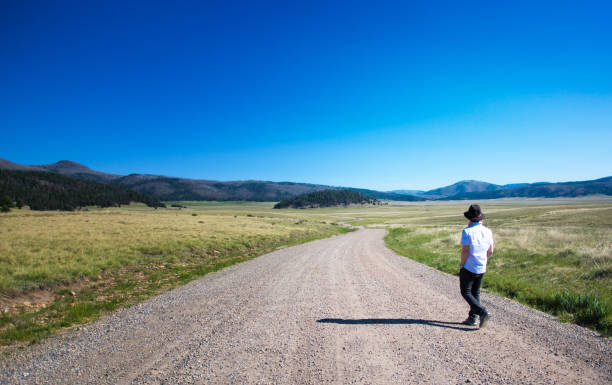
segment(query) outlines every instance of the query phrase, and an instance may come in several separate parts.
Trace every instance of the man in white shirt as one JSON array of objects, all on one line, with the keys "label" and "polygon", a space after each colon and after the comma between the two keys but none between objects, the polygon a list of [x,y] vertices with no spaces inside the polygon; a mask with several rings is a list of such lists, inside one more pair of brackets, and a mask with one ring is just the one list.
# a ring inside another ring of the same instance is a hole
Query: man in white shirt
[{"label": "man in white shirt", "polygon": [[461,294],[470,306],[468,317],[462,324],[473,326],[476,325],[476,317],[480,317],[480,328],[485,327],[490,317],[490,315],[480,302],[480,290],[488,259],[492,255],[494,248],[494,243],[491,230],[483,225],[482,221],[485,217],[479,205],[474,204],[469,207],[468,211],[464,212],[464,216],[470,221],[467,227],[463,229],[461,239],[462,250],[460,268],[460,284]]}]

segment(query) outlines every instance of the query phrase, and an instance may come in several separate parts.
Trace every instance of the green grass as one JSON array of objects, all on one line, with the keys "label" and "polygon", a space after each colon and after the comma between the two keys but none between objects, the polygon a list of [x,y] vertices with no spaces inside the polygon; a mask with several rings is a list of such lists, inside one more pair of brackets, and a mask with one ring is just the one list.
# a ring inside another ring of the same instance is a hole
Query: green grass
[{"label": "green grass", "polygon": [[[459,233],[465,225],[462,215],[469,202],[445,203],[416,202],[373,206],[303,210],[272,210],[273,203],[249,202],[171,202],[189,207],[152,210],[142,205],[74,212],[40,212],[16,210],[0,215],[0,345],[32,343],[69,327],[85,323],[119,307],[128,306],[219,269],[253,258],[282,246],[287,246],[350,231],[336,223],[390,228],[385,242],[396,252],[449,273],[457,273],[459,261]],[[483,283],[490,290],[559,316],[560,320],[593,327],[606,335],[611,334],[612,274],[612,201],[577,200],[532,200],[480,202],[496,240],[496,249]]]},{"label": "green grass", "polygon": [[[562,321],[569,321],[595,329],[605,336],[612,336],[612,255],[610,255],[612,234],[612,217],[609,203],[599,207],[591,205],[584,207],[560,206],[538,207],[533,210],[520,207],[496,212],[492,209],[486,224],[492,228],[496,241],[496,249],[488,264],[483,287],[494,292],[555,315]],[[465,224],[462,218],[437,218],[433,221],[417,219],[413,223],[390,229],[385,239],[388,247],[400,254],[448,273],[458,274],[460,257],[459,234]],[[580,219],[575,213],[589,213]]]}]

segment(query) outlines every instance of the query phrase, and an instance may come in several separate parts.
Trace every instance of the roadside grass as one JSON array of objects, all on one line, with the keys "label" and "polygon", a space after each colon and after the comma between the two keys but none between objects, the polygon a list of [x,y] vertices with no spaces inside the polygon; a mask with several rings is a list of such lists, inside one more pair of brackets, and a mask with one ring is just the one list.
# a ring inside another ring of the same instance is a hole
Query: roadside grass
[{"label": "roadside grass", "polygon": [[[495,253],[490,259],[483,283],[484,288],[557,316],[563,322],[568,321],[595,329],[605,336],[612,336],[612,208],[609,203],[594,207],[590,205],[586,207],[558,206],[485,211],[488,215],[486,223],[493,231],[496,243]],[[413,220],[413,224],[408,224],[390,229],[385,239],[388,247],[400,254],[445,272],[457,275],[460,255],[459,234],[465,224],[460,212],[453,218],[429,220]]]},{"label": "roadside grass", "polygon": [[271,212],[271,204],[234,202],[221,204],[182,202],[187,208],[154,210],[141,205],[76,212],[38,212],[22,210],[0,216],[0,345],[10,345],[36,342],[64,328],[88,322],[109,311],[138,302],[219,269],[248,260],[282,246],[288,246],[351,231],[324,219],[309,218],[300,213],[277,215]]},{"label": "roadside grass", "polygon": [[[398,253],[452,274],[458,273],[460,230],[466,225],[462,215],[470,202],[429,202],[393,203],[388,205],[339,208],[272,210],[273,202],[169,202],[186,208],[153,209],[137,204],[123,207],[74,212],[41,212],[18,210],[0,215],[0,345],[19,345],[35,342],[65,328],[89,322],[110,311],[133,304],[183,284],[208,273],[255,257],[275,249],[350,231],[339,223],[388,228],[387,245]],[[484,285],[490,290],[559,316],[560,321],[570,321],[595,328],[605,335],[611,335],[612,273],[612,201],[569,200],[539,200],[487,201],[480,203],[487,215],[486,224],[494,230],[496,251],[490,262]]]}]

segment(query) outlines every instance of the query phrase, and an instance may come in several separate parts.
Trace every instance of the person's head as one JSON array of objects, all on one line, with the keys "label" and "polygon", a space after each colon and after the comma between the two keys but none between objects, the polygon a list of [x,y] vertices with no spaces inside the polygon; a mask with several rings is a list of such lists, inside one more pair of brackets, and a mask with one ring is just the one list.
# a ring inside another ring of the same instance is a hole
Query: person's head
[{"label": "person's head", "polygon": [[464,216],[471,222],[477,222],[481,221],[486,218],[485,217],[484,213],[482,213],[480,206],[477,204],[473,204],[469,206],[468,211],[464,212]]}]

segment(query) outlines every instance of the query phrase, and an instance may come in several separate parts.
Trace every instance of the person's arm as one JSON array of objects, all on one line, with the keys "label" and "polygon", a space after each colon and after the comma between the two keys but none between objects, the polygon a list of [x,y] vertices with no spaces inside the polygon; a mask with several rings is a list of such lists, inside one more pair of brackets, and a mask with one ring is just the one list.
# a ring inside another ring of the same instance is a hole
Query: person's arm
[{"label": "person's arm", "polygon": [[461,255],[460,268],[463,268],[466,262],[470,252],[470,247],[471,241],[465,229],[464,229],[461,234],[461,242],[462,248]]},{"label": "person's arm", "polygon": [[491,240],[490,238],[491,244],[488,250],[487,251],[487,261],[492,254],[493,254],[494,250],[494,240],[492,234],[491,235]]},{"label": "person's arm", "polygon": [[491,245],[487,251],[487,259],[493,254],[494,248],[494,244],[491,244]]},{"label": "person's arm", "polygon": [[463,268],[466,262],[469,255],[470,250],[470,246],[468,245],[462,245],[461,258],[460,268]]}]

